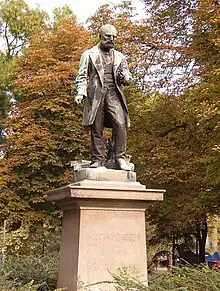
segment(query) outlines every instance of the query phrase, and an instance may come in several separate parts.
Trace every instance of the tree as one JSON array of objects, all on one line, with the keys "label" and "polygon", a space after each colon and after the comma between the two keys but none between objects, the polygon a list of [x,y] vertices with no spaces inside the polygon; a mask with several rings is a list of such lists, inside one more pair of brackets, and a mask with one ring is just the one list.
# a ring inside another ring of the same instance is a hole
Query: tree
[{"label": "tree", "polygon": [[49,19],[47,14],[39,9],[30,9],[26,2],[22,0],[12,0],[8,1],[2,2],[0,7],[1,11],[1,16],[0,20],[1,24],[1,35],[3,38],[5,43],[6,51],[7,58],[10,58],[19,53],[22,48],[27,44],[36,28],[45,25],[46,21]]},{"label": "tree", "polygon": [[78,156],[86,155],[88,151],[88,139],[87,134],[81,127],[81,109],[77,108],[74,102],[74,78],[76,74],[80,56],[82,52],[89,44],[89,36],[83,27],[77,24],[75,16],[71,15],[63,18],[54,29],[44,28],[39,29],[33,36],[30,44],[26,51],[25,55],[18,57],[13,68],[13,91],[19,101],[16,111],[7,120],[6,126],[7,132],[4,157],[1,161],[1,174],[3,178],[1,182],[1,202],[0,206],[3,219],[9,216],[16,226],[21,223],[37,222],[42,223],[50,212],[54,210],[52,206],[45,203],[45,192],[50,189],[59,187],[71,181],[70,161]]},{"label": "tree", "polygon": [[152,82],[150,83],[156,89],[162,90],[165,92],[178,94],[198,80],[197,71],[198,66],[197,61],[192,54],[192,50],[191,43],[193,39],[195,27],[195,21],[194,16],[199,2],[196,0],[191,1],[187,0],[180,1],[176,0],[172,1],[167,0],[151,1],[146,0],[142,1],[146,4],[146,12],[149,17],[145,20],[151,28],[153,37],[153,41],[155,48],[152,53],[152,58],[151,65],[146,75],[153,74]]},{"label": "tree", "polygon": [[[218,13],[219,9],[219,4],[209,1],[171,1],[153,1],[151,6],[147,0],[147,7],[152,14],[150,22],[158,40],[170,45],[171,59],[174,55],[172,51],[176,50],[174,44],[180,44],[182,65],[189,63],[190,69],[189,77],[183,75],[186,84],[182,87],[177,86],[182,91],[182,95],[174,95],[168,96],[160,94],[155,96],[144,102],[140,101],[136,117],[137,128],[134,132],[134,140],[141,134],[143,141],[139,148],[135,142],[134,155],[137,159],[140,170],[141,178],[150,185],[164,186],[167,190],[165,202],[152,208],[151,217],[158,225],[158,236],[171,238],[174,234],[195,233],[200,243],[200,261],[203,262],[205,257],[205,245],[207,228],[206,221],[207,214],[214,214],[219,209],[219,175],[217,175],[219,167],[219,133],[218,129],[219,119],[219,105],[218,101],[219,89],[219,47],[218,43],[219,27]],[[165,74],[169,68],[169,62],[164,62]],[[172,67],[176,68],[179,62],[173,62]],[[190,82],[191,77],[195,80],[194,84]],[[185,32],[189,24],[191,29]],[[192,64],[197,64],[194,71]],[[183,32],[185,37],[183,42],[182,36]],[[172,83],[173,88],[178,84]],[[150,153],[146,158],[146,152]],[[144,144],[145,152],[142,147]]]},{"label": "tree", "polygon": [[22,0],[12,0],[8,1],[2,1],[0,4],[0,36],[2,49],[0,53],[0,84],[1,82],[0,91],[0,144],[2,144],[4,139],[4,121],[9,112],[10,112],[12,99],[15,102],[16,96],[12,96],[11,85],[10,71],[13,60],[28,44],[31,36],[34,32],[36,28],[42,26],[46,25],[46,21],[48,20],[48,15],[44,12],[39,9],[30,9],[26,3]]}]

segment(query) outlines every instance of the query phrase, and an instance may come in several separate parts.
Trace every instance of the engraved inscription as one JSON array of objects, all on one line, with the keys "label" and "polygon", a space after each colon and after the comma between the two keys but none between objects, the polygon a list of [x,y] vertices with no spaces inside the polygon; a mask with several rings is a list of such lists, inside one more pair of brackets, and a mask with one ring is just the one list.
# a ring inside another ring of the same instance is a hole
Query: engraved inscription
[{"label": "engraved inscription", "polygon": [[[140,234],[126,233],[96,233],[98,234],[88,235],[86,238],[89,243],[89,247],[87,247],[87,251],[90,252],[89,250],[91,247],[92,252],[97,255],[89,257],[92,259],[92,263],[87,261],[86,266],[87,272],[97,272],[106,270],[107,271],[115,271],[124,264],[126,264],[126,266],[130,265],[130,259],[133,255],[136,256],[136,254],[130,253],[130,249],[134,249],[134,245],[138,246],[137,247],[137,253],[139,250],[140,241],[142,237]],[[111,261],[114,257],[113,262]],[[96,258],[99,257],[99,259]],[[111,260],[108,259],[111,258]]]},{"label": "engraved inscription", "polygon": [[140,234],[133,234],[125,233],[127,234],[115,233],[117,234],[113,233],[115,234],[97,234],[89,236],[86,237],[89,239],[89,240],[99,242],[97,241],[114,240],[122,240],[123,242],[128,241],[134,241],[140,239]]}]

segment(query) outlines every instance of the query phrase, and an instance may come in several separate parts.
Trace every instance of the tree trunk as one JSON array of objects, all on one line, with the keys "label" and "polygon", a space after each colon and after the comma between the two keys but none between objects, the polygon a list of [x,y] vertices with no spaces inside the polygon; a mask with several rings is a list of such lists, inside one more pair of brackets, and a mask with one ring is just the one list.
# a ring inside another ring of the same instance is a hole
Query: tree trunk
[{"label": "tree trunk", "polygon": [[2,255],[1,257],[0,264],[2,263],[2,265],[4,264],[5,256],[5,250],[6,236],[6,232],[7,220],[4,220],[3,230],[2,241],[2,247],[1,251]]},{"label": "tree trunk", "polygon": [[167,257],[168,261],[167,268],[168,268],[168,272],[171,273],[172,273],[172,256],[171,252],[169,252]]},{"label": "tree trunk", "polygon": [[196,253],[197,261],[197,265],[199,262],[199,250],[198,241],[198,237],[196,234]]},{"label": "tree trunk", "polygon": [[172,240],[172,266],[175,266],[175,235],[173,235]]},{"label": "tree trunk", "polygon": [[199,263],[205,263],[205,248],[207,236],[207,221],[206,217],[203,217],[201,223],[197,228],[197,234],[199,246]]}]

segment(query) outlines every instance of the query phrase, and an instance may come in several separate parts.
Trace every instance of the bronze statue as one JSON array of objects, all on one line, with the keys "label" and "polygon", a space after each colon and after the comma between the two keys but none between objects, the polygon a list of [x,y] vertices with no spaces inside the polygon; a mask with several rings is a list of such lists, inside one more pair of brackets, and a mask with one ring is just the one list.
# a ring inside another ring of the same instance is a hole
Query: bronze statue
[{"label": "bronze statue", "polygon": [[112,128],[113,150],[113,154],[115,162],[114,168],[128,171],[132,169],[131,163],[127,160],[126,153],[127,129],[129,122],[128,110],[126,100],[122,90],[122,86],[131,84],[131,76],[125,56],[114,48],[116,36],[116,30],[113,25],[107,24],[101,27],[99,33],[100,42],[95,46],[85,51],[81,57],[76,82],[77,95],[75,97],[75,101],[79,104],[85,99],[83,117],[83,125],[91,127],[91,151],[92,159],[91,168],[96,168],[104,165],[105,153],[103,135],[104,126]]}]

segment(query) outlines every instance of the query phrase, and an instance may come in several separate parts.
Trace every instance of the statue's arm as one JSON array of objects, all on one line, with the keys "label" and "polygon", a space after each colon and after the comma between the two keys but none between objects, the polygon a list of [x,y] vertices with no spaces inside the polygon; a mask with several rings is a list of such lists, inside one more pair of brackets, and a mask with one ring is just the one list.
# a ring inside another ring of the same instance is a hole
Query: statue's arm
[{"label": "statue's arm", "polygon": [[122,84],[126,86],[127,85],[131,85],[133,83],[133,79],[130,71],[128,65],[127,61],[124,55],[123,57],[119,68],[119,72],[118,73],[121,78],[121,80],[120,80]]},{"label": "statue's arm", "polygon": [[83,95],[85,98],[87,95],[87,83],[88,71],[89,55],[88,51],[85,51],[82,55],[80,60],[78,72],[75,81],[77,93],[77,95]]}]

